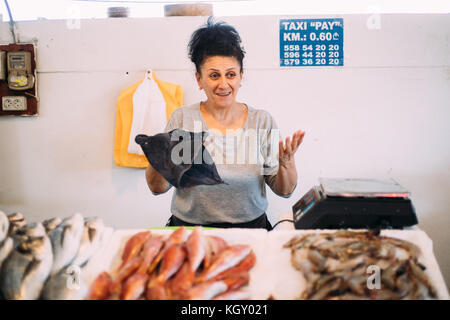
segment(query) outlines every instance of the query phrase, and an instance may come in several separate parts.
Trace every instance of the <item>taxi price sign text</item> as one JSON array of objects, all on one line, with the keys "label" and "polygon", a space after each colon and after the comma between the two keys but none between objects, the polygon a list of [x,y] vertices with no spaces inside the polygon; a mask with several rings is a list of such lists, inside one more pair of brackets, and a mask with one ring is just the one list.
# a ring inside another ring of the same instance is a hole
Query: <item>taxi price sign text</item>
[{"label": "taxi price sign text", "polygon": [[343,66],[343,18],[338,18],[334,19],[280,19],[280,66],[285,66],[289,67],[296,66]]}]

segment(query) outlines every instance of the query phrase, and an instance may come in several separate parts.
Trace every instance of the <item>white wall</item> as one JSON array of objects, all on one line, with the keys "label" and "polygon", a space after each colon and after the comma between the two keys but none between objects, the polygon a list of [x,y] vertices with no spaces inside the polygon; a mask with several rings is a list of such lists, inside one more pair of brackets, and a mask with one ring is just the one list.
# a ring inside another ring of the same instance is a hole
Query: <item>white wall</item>
[{"label": "white wall", "polygon": [[[344,23],[344,67],[279,68],[278,32],[280,16],[223,18],[236,27],[241,34],[247,54],[244,64],[245,76],[239,99],[254,107],[266,109],[275,117],[285,137],[298,129],[306,130],[305,140],[296,156],[300,182],[291,199],[279,198],[269,191],[269,215],[273,222],[310,188],[318,183],[318,177],[360,177],[393,178],[411,191],[421,226],[434,241],[436,255],[444,275],[450,285],[450,258],[447,253],[450,199],[450,159],[448,122],[450,118],[450,57],[449,40],[450,20],[448,15],[383,15],[376,17],[365,15],[343,15]],[[37,41],[37,57],[40,105],[38,118],[0,117],[0,209],[8,213],[20,211],[32,222],[55,216],[66,216],[78,211],[87,216],[99,215],[114,228],[138,228],[164,225],[169,215],[172,192],[155,197],[147,189],[143,170],[118,167],[113,163],[113,153],[116,101],[120,91],[142,79],[146,68],[151,67],[160,79],[180,84],[185,91],[185,102],[189,104],[203,98],[194,81],[194,69],[187,57],[186,47],[190,34],[207,19],[199,17],[95,20],[81,20],[80,29],[69,29],[65,21],[35,21],[18,23],[21,41]],[[0,28],[1,44],[11,41],[8,23],[1,23]],[[380,18],[380,29],[367,29],[368,18]]]}]

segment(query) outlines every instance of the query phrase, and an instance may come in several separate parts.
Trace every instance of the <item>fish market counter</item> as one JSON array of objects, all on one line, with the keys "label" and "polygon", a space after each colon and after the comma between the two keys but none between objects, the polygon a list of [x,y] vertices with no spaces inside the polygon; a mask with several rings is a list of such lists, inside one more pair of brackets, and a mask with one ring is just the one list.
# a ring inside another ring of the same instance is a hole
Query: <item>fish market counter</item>
[{"label": "fish market counter", "polygon": [[[0,299],[240,299],[449,299],[448,291],[433,252],[432,240],[421,229],[368,231],[364,230],[295,230],[290,222],[279,223],[271,232],[262,229],[210,229],[198,227],[115,230],[105,226],[99,218],[85,218],[79,214],[65,219],[54,218],[40,223],[27,223],[21,214],[6,215],[0,211]],[[280,215],[280,220],[289,218],[289,213]]]},{"label": "fish market counter", "polygon": [[[335,230],[275,230],[268,232],[261,229],[203,229],[204,236],[213,236],[221,238],[227,242],[229,246],[246,245],[251,247],[257,260],[249,271],[249,281],[245,289],[250,299],[304,299],[317,298],[356,299],[360,298],[383,299],[409,298],[416,299],[449,299],[448,291],[433,252],[432,241],[422,230],[382,230],[379,236],[366,235],[364,231],[352,238],[352,234],[344,232],[337,236]],[[145,230],[116,230],[106,249],[91,263],[96,269],[88,279],[91,285],[97,273],[104,271],[113,272],[119,268],[127,241],[134,235]],[[339,248],[334,248],[330,245],[339,246],[340,242],[346,249],[355,251],[355,255],[349,255],[348,259],[333,257],[333,253],[339,252]],[[173,229],[153,229],[150,233],[168,238],[173,233]],[[325,249],[314,255],[310,252],[319,252],[311,249],[320,247],[321,242]],[[365,263],[362,258],[369,251],[378,251],[370,257],[365,257]],[[301,240],[305,236],[303,245],[294,243],[293,239]],[[331,257],[325,257],[326,245],[331,252]],[[407,290],[399,296],[395,295],[400,289]],[[185,237],[186,239],[192,230],[187,230]],[[343,295],[336,294],[340,287]],[[347,288],[346,281],[350,283],[351,290]],[[320,276],[327,269],[326,277]],[[392,290],[384,289],[388,284]],[[322,263],[320,269],[315,268]],[[404,275],[396,277],[400,272]],[[321,279],[325,284],[320,285]],[[410,262],[417,259],[417,263]],[[317,292],[321,296],[314,296]]]}]

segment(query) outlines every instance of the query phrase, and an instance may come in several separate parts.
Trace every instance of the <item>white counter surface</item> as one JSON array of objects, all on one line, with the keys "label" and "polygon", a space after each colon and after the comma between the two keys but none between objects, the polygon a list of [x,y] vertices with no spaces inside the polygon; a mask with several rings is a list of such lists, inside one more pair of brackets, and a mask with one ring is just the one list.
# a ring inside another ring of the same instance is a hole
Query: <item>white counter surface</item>
[{"label": "white counter surface", "polygon": [[[257,262],[250,272],[250,278],[249,289],[252,295],[252,299],[267,299],[271,297],[277,299],[295,299],[299,297],[306,284],[300,272],[291,265],[290,256],[290,249],[283,248],[284,244],[296,235],[318,232],[332,232],[336,230],[295,230],[292,223],[287,222],[279,224],[275,230],[268,232],[262,229],[222,229],[204,230],[206,234],[212,234],[221,237],[230,244],[249,244],[253,249],[257,258]],[[426,271],[437,291],[439,299],[449,299],[448,291],[433,252],[432,240],[420,229],[413,230],[382,230],[381,234],[409,241],[417,245],[422,251],[419,261],[427,267]],[[91,282],[95,279],[96,275],[103,271],[114,271],[120,263],[123,249],[127,240],[132,236],[144,229],[133,229],[131,230],[116,230],[111,238],[107,247],[95,257],[93,265],[89,270],[91,274],[87,279]],[[171,233],[174,229],[150,229],[152,233],[166,235]],[[292,230],[285,230],[291,226]],[[280,228],[284,225],[285,229]]]}]

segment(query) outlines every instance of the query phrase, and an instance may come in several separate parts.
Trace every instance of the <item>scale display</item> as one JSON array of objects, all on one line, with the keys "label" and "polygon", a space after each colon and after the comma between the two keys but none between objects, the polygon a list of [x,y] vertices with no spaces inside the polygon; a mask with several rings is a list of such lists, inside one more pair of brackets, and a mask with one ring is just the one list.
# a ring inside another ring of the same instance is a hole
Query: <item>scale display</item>
[{"label": "scale display", "polygon": [[345,179],[319,178],[320,186],[314,186],[299,200],[292,207],[295,229],[376,229],[409,227],[417,224],[418,222],[414,207],[408,196],[409,192],[393,180],[357,179]]},{"label": "scale display", "polygon": [[344,59],[343,54],[343,18],[336,18],[334,19],[280,19],[280,66],[284,67],[319,66],[343,66]]}]

